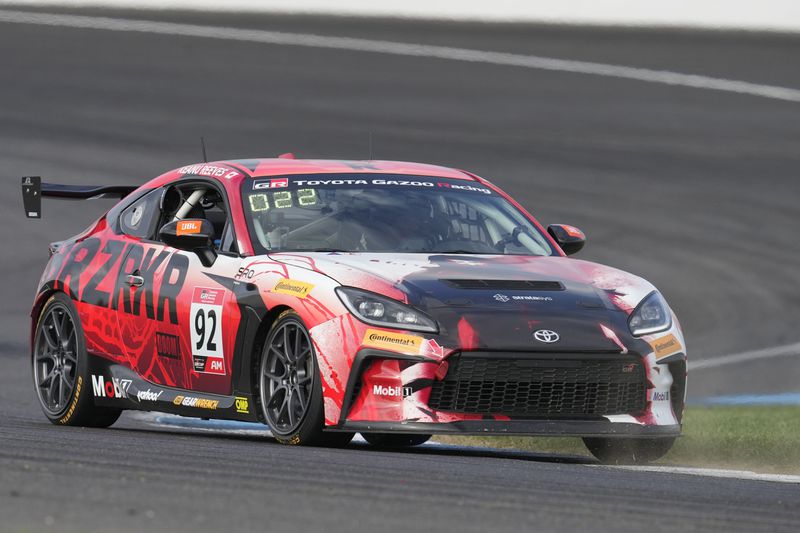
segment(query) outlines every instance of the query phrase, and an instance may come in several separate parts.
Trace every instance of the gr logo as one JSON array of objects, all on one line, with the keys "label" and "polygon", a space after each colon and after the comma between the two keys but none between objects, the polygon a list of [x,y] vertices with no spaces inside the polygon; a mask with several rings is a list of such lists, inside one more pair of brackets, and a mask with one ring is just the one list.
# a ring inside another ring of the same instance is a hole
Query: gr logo
[{"label": "gr logo", "polygon": [[94,397],[111,398],[128,398],[127,392],[132,380],[126,379],[112,378],[108,381],[101,374],[100,376],[92,375],[91,377]]}]

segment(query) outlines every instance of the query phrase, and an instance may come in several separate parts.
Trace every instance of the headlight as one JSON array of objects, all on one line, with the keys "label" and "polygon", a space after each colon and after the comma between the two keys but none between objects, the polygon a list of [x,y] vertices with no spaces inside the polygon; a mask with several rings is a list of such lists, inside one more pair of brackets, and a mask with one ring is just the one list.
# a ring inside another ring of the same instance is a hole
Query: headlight
[{"label": "headlight", "polygon": [[336,287],[336,293],[348,310],[360,320],[368,324],[393,328],[427,332],[436,333],[438,329],[436,322],[424,313],[395,300],[370,292],[350,287]]},{"label": "headlight", "polygon": [[660,332],[668,329],[672,326],[671,315],[667,303],[658,291],[654,291],[645,298],[642,301],[631,314],[628,321],[629,327],[634,336],[638,336]]}]

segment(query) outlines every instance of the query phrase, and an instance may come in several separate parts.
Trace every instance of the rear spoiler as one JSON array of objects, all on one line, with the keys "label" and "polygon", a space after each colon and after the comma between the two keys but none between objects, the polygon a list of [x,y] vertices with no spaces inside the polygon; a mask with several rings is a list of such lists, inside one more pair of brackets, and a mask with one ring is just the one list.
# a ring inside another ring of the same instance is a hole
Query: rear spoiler
[{"label": "rear spoiler", "polygon": [[46,197],[81,200],[86,199],[109,198],[124,198],[139,187],[135,186],[88,186],[66,185],[47,183],[42,183],[40,176],[28,176],[21,179],[23,202],[27,218],[41,218],[41,198]]}]

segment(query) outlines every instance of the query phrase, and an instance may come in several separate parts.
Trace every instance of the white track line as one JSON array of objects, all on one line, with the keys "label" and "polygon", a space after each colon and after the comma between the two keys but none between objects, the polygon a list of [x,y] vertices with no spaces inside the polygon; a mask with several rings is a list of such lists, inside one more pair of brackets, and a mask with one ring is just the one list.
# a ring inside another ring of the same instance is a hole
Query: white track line
[{"label": "white track line", "polygon": [[[611,468],[635,471],[689,475],[753,481],[780,482],[781,483],[800,484],[800,476],[796,475],[772,474],[765,474],[748,471],[717,469],[662,466],[651,465],[647,466],[615,466]],[[586,465],[594,467],[604,467],[604,465]]]},{"label": "white track line", "polygon": [[796,356],[800,355],[800,343],[793,344],[763,349],[716,357],[697,361],[689,361],[689,371],[710,368],[715,368],[732,364],[743,363],[763,359],[787,356]]},{"label": "white track line", "polygon": [[185,24],[101,17],[8,11],[0,11],[0,22],[43,25],[91,29],[206,38],[236,41],[377,53],[400,56],[421,57],[553,71],[593,75],[748,95],[793,102],[800,102],[800,90],[796,89],[666,71],[630,67],[599,63],[557,59],[538,56],[484,51],[459,48],[319,35]]}]

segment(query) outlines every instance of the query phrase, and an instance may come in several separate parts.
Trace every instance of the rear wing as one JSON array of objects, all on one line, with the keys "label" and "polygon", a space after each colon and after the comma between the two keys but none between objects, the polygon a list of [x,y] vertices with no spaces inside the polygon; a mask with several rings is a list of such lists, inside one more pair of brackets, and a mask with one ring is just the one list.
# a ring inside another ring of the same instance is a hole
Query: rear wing
[{"label": "rear wing", "polygon": [[42,183],[40,176],[28,176],[21,179],[23,203],[27,218],[41,218],[41,197],[81,200],[103,198],[123,198],[138,188],[137,186],[83,186]]}]

